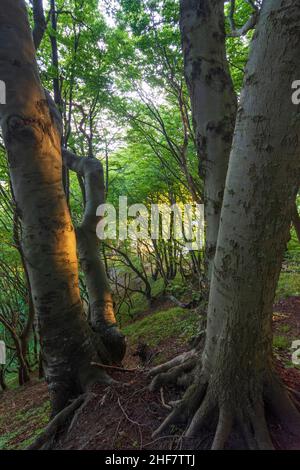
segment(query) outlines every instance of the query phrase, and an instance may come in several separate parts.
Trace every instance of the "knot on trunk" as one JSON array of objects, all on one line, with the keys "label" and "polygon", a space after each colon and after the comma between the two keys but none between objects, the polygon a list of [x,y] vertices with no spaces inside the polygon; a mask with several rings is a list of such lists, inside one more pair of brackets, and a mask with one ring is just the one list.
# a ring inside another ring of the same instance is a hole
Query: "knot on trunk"
[{"label": "knot on trunk", "polygon": [[27,143],[37,144],[41,142],[43,138],[43,131],[44,127],[40,121],[36,119],[23,117],[16,115],[12,115],[7,120],[7,136],[10,141],[15,139],[20,140]]}]

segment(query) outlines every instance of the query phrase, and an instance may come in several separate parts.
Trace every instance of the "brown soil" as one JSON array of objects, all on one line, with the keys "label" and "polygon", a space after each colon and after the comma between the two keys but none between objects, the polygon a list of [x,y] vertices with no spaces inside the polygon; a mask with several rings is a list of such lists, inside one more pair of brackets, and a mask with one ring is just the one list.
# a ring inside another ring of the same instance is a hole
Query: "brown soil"
[{"label": "brown soil", "polygon": [[[117,380],[122,383],[112,389],[101,386],[94,386],[88,405],[77,412],[70,431],[60,439],[57,449],[104,449],[108,450],[135,449],[168,449],[180,447],[180,430],[173,429],[173,435],[153,440],[151,435],[168,413],[167,405],[169,401],[179,398],[178,391],[171,389],[153,393],[148,390],[149,380],[145,371],[141,371],[141,365],[138,357],[134,355],[134,349],[129,346],[129,350],[125,363],[125,367],[138,368],[135,372],[124,372],[114,371],[112,375]],[[9,418],[23,412],[33,406],[40,406],[47,398],[45,383],[35,382],[33,384],[17,390],[11,390],[1,395],[0,408],[0,418],[4,413],[5,419],[0,419],[0,437],[3,432],[13,431],[14,420]],[[300,297],[292,297],[277,303],[274,307],[274,335],[284,335],[291,344],[293,340],[300,339]],[[289,388],[296,389],[300,394],[300,369],[291,366],[291,352],[287,349],[276,349],[277,367],[282,378]],[[276,447],[280,449],[300,449],[300,436],[292,440],[284,432],[281,427],[271,422],[270,429]],[[175,338],[168,341],[166,359],[171,358],[182,349],[182,345],[178,345]],[[15,440],[22,439],[25,437],[19,436]]]},{"label": "brown soil", "polygon": [[[149,381],[145,373],[115,373],[114,378],[122,382],[127,382],[127,386],[120,386],[113,390],[97,387],[93,390],[95,394],[86,408],[81,411],[76,419],[76,424],[69,434],[63,438],[56,449],[103,449],[107,450],[120,449],[172,449],[180,447],[180,430],[173,430],[174,434],[153,440],[151,436],[153,432],[167,415],[169,411],[166,407],[167,402],[178,398],[178,391],[171,389],[164,389],[162,397],[160,392],[152,393],[147,388]],[[282,335],[282,327],[288,325],[289,329],[284,335],[289,339],[291,344],[294,339],[300,339],[300,297],[293,297],[275,304],[274,313],[274,326],[275,334]],[[291,356],[290,351],[276,351],[278,371],[288,387],[300,391],[300,370],[292,367],[285,367]],[[300,449],[300,438],[290,439],[277,424],[271,423],[270,427],[274,443],[278,449]],[[168,342],[168,358],[174,357],[174,352],[179,353],[175,340]],[[131,353],[127,359],[127,367],[134,367],[136,359]],[[106,412],[109,406],[109,413]]]}]

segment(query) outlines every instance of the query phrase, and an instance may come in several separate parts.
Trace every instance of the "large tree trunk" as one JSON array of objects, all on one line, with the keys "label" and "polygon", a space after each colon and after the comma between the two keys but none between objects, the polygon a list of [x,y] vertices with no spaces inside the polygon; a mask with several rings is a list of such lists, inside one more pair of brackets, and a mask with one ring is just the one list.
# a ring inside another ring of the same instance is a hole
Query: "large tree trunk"
[{"label": "large tree trunk", "polygon": [[274,370],[272,351],[272,315],[274,298],[284,252],[289,238],[291,217],[300,180],[300,164],[299,151],[300,123],[297,107],[292,104],[290,93],[292,80],[300,76],[300,49],[299,34],[300,20],[299,1],[286,0],[284,8],[281,0],[270,0],[264,2],[258,26],[253,41],[238,113],[227,178],[209,300],[207,336],[202,361],[198,365],[193,385],[188,389],[182,402],[161,427],[160,432],[175,421],[189,422],[185,437],[198,440],[204,427],[212,427],[214,434],[212,448],[219,449],[225,447],[234,425],[239,430],[247,447],[262,449],[273,448],[265,417],[266,407],[278,420],[286,431],[300,435],[300,416]]},{"label": "large tree trunk", "polygon": [[185,66],[185,74],[191,100],[199,161],[199,170],[204,182],[204,195],[206,228],[206,249],[208,269],[208,277],[211,278],[212,264],[215,254],[223,196],[234,127],[236,112],[236,99],[226,57],[224,17],[224,0],[181,0],[181,18],[180,22]]},{"label": "large tree trunk", "polygon": [[[49,383],[54,413],[65,407],[69,398],[80,393],[94,380],[110,381],[105,372],[91,367],[90,363],[98,358],[93,342],[91,331],[84,317],[78,282],[78,268],[75,236],[62,185],[62,169],[60,136],[50,116],[47,101],[39,80],[35,58],[35,50],[23,0],[2,0],[0,14],[0,77],[6,82],[7,92],[7,104],[0,107],[1,124],[9,161],[10,172],[14,195],[22,227],[22,244],[27,265],[34,304],[39,320],[39,324],[46,376]],[[102,361],[109,361],[109,354],[102,344]]]}]

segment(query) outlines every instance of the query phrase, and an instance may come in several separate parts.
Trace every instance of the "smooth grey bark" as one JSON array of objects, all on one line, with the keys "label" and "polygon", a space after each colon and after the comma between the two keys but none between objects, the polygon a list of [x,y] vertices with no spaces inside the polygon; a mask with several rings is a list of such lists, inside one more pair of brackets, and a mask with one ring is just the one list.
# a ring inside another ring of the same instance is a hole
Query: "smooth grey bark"
[{"label": "smooth grey bark", "polygon": [[[62,409],[71,397],[78,395],[97,379],[109,384],[110,380],[105,372],[92,367],[90,363],[98,358],[93,342],[91,331],[84,317],[78,282],[78,269],[75,234],[63,189],[61,174],[62,169],[60,135],[49,113],[48,103],[40,82],[35,59],[35,49],[27,16],[26,6],[23,0],[2,0],[0,14],[0,77],[5,81],[7,89],[7,104],[0,107],[1,126],[7,152],[14,196],[22,229],[22,245],[27,265],[35,311],[37,311],[46,376],[49,384],[54,414]],[[109,361],[109,355],[102,344],[103,361]]]},{"label": "smooth grey bark", "polygon": [[256,32],[253,39],[238,112],[221,215],[220,227],[210,289],[206,342],[202,359],[194,372],[194,383],[189,387],[183,400],[157,431],[161,432],[174,422],[189,423],[184,436],[194,445],[205,428],[212,427],[214,432],[213,449],[225,448],[235,425],[244,439],[245,446],[251,449],[272,449],[273,445],[266,422],[266,410],[274,415],[285,431],[299,437],[300,429],[300,415],[274,369],[272,350],[272,318],[274,298],[284,253],[290,234],[290,226],[295,199],[300,181],[300,119],[298,108],[291,102],[291,84],[300,74],[299,54],[300,2],[275,0],[264,1]]},{"label": "smooth grey bark", "polygon": [[230,74],[226,56],[224,12],[224,0],[181,0],[180,26],[181,30],[185,69],[185,75],[190,95],[199,162],[199,170],[204,182],[204,195],[206,226],[206,249],[208,269],[208,277],[211,278],[212,264],[216,247],[223,196],[236,114],[236,98]]},{"label": "smooth grey bark", "polygon": [[66,149],[62,149],[63,161],[68,169],[77,173],[77,175],[83,178],[84,183],[85,205],[84,216],[81,224],[76,228],[77,246],[81,266],[84,273],[89,298],[90,314],[89,320],[94,332],[98,333],[109,351],[112,358],[115,362],[121,362],[126,352],[126,347],[125,338],[117,327],[111,290],[109,284],[103,263],[100,256],[101,241],[97,238],[96,229],[100,219],[96,214],[98,206],[105,202],[105,188],[103,168],[101,162],[93,157],[79,157]]}]

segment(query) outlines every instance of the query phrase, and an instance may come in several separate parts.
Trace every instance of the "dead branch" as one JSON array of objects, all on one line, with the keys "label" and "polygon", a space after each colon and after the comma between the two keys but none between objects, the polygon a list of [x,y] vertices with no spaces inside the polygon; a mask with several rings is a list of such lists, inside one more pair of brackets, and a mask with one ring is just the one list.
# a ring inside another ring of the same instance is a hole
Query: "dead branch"
[{"label": "dead branch", "polygon": [[143,372],[146,370],[137,368],[133,369],[128,369],[120,367],[110,365],[100,364],[102,363],[91,362],[91,365],[97,367],[102,368],[115,370],[126,373],[127,372],[132,373],[139,372]]}]

